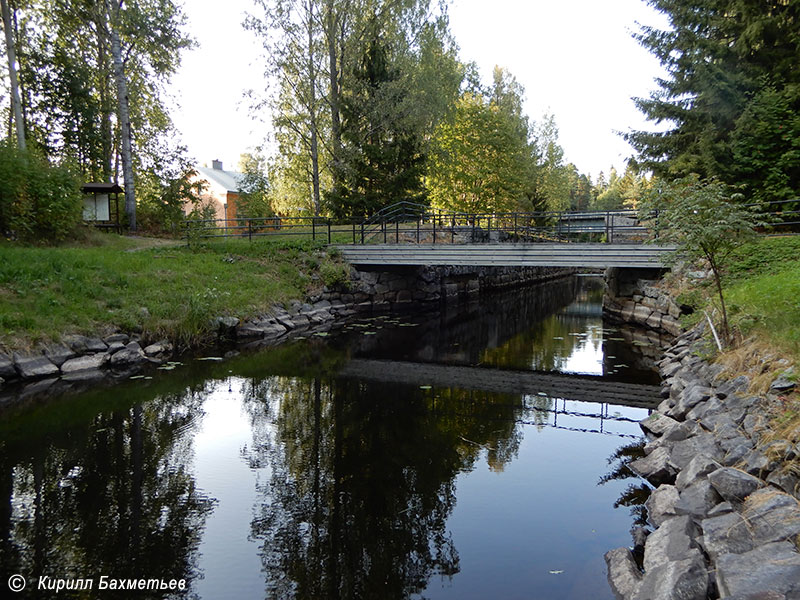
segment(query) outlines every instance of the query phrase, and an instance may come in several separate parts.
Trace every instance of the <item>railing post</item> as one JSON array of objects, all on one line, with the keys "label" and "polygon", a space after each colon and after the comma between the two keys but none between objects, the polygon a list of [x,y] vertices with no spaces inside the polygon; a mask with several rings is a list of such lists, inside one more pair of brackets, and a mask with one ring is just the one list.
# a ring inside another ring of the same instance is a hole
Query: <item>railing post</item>
[{"label": "railing post", "polygon": [[248,229],[248,236],[250,243],[252,240],[252,223],[250,219],[248,217],[247,221]]},{"label": "railing post", "polygon": [[384,219],[382,222],[383,237],[384,239],[384,244],[387,243],[387,229],[386,222]]},{"label": "railing post", "polygon": [[451,243],[454,243],[455,231],[455,221],[456,217],[455,212],[452,214],[451,221]]},{"label": "railing post", "polygon": [[399,243],[399,221],[400,220],[396,221],[396,243]]},{"label": "railing post", "polygon": [[312,240],[315,240],[316,238],[315,225],[316,221],[316,217],[312,217]]},{"label": "railing post", "polygon": [[331,220],[327,218],[327,224],[328,244],[330,245],[332,240],[331,235]]},{"label": "railing post", "polygon": [[361,226],[361,244],[364,245],[365,243],[365,235],[364,226],[364,222],[362,219]]},{"label": "railing post", "polygon": [[606,243],[610,243],[609,218],[609,212],[607,211],[604,219],[605,229]]},{"label": "railing post", "polygon": [[433,244],[437,243],[436,242],[436,215],[434,212],[433,217]]},{"label": "railing post", "polygon": [[355,246],[356,242],[356,227],[355,220],[352,220],[351,225],[352,223],[352,231],[353,243]]},{"label": "railing post", "polygon": [[514,237],[515,241],[518,241],[518,231],[517,214],[515,213],[513,214],[514,226]]},{"label": "railing post", "polygon": [[419,215],[416,221],[416,243],[419,244],[420,240],[420,222],[422,217],[420,216]]}]

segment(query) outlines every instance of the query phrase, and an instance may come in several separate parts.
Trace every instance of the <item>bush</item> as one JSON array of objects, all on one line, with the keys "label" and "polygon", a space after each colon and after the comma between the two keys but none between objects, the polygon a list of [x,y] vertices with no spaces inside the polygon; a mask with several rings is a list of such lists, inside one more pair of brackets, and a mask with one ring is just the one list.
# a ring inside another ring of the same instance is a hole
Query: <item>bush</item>
[{"label": "bush", "polygon": [[21,152],[6,141],[0,144],[0,230],[4,235],[27,241],[59,242],[73,235],[82,218],[82,198],[79,178],[66,166],[54,166],[32,152]]}]

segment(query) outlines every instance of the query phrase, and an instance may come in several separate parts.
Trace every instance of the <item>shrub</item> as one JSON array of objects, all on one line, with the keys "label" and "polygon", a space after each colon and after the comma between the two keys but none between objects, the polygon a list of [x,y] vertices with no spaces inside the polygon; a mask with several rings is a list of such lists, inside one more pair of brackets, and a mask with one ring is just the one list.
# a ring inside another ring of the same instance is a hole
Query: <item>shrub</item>
[{"label": "shrub", "polygon": [[79,179],[67,166],[55,166],[32,152],[21,152],[6,141],[0,144],[0,229],[5,235],[28,241],[59,242],[73,235],[82,218],[82,199]]}]

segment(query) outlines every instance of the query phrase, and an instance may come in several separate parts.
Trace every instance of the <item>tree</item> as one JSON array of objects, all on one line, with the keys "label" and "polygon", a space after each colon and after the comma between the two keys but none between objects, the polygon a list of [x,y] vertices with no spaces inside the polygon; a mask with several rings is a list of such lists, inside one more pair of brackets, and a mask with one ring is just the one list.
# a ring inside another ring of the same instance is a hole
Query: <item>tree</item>
[{"label": "tree", "polygon": [[11,13],[9,7],[8,0],[0,0],[0,10],[2,14],[3,27],[5,35],[7,56],[9,65],[9,76],[11,92],[12,109],[16,130],[18,147],[23,154],[26,149],[26,139],[19,88],[16,65],[16,52],[11,20]]},{"label": "tree", "polygon": [[694,174],[675,182],[657,181],[649,191],[640,208],[640,219],[652,220],[653,211],[658,211],[654,226],[660,243],[676,243],[680,245],[679,254],[682,258],[704,261],[712,272],[722,315],[722,328],[725,341],[730,341],[731,335],[724,298],[722,282],[727,260],[733,250],[750,240],[755,234],[756,220],[748,208],[735,202],[738,194],[731,194],[727,186],[717,181],[704,181]]},{"label": "tree", "polygon": [[271,189],[266,160],[259,152],[254,153],[245,153],[240,156],[239,171],[244,175],[239,186],[239,197],[237,203],[237,212],[238,216],[255,218],[270,216],[274,214],[271,201]]},{"label": "tree", "polygon": [[186,18],[173,0],[104,0],[100,2],[92,0],[28,0],[17,4],[18,27],[17,46],[19,55],[23,113],[29,145],[34,146],[52,162],[74,162],[87,180],[116,180],[122,162],[126,184],[126,205],[132,217],[131,225],[136,227],[134,173],[138,183],[146,179],[159,179],[173,171],[173,165],[164,168],[164,156],[179,157],[183,154],[162,99],[163,85],[178,68],[181,52],[194,44],[182,30]]},{"label": "tree", "polygon": [[[731,185],[745,183],[747,192],[764,199],[781,199],[786,186],[778,180],[796,183],[800,156],[781,139],[786,132],[784,120],[792,121],[800,111],[795,90],[800,82],[800,74],[795,67],[800,46],[800,4],[783,0],[648,0],[651,5],[670,17],[670,27],[666,31],[644,26],[636,38],[659,59],[670,75],[658,81],[660,88],[648,98],[635,100],[650,121],[672,125],[665,132],[635,131],[625,136],[637,151],[639,165],[661,177],[683,177],[691,173],[717,178]],[[784,159],[764,170],[751,168],[753,164],[777,153]],[[745,139],[754,128],[761,138],[749,144]],[[773,117],[782,112],[780,121]]]},{"label": "tree", "polygon": [[515,127],[499,107],[472,93],[465,93],[457,103],[452,120],[441,123],[436,132],[429,163],[427,182],[433,206],[447,210],[475,213],[518,210],[524,200],[524,177],[529,157],[527,144],[523,144]]}]

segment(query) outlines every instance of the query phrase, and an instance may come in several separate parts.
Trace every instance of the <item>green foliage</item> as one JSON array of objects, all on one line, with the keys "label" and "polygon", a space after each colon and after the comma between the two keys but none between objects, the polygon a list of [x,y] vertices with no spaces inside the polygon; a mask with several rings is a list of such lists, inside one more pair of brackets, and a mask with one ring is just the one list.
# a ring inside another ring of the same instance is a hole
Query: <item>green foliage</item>
[{"label": "green foliage", "polygon": [[732,251],[755,238],[755,228],[758,224],[754,214],[745,207],[735,202],[735,195],[730,194],[726,185],[716,181],[702,182],[696,174],[672,183],[657,181],[643,201],[640,210],[641,220],[650,220],[661,243],[676,243],[680,245],[679,255],[684,259],[705,261],[713,273],[722,312],[723,332],[726,338],[730,337],[729,327],[722,286],[722,277]]},{"label": "green foliage", "polygon": [[275,215],[272,207],[271,188],[267,171],[266,159],[259,154],[243,153],[240,158],[239,171],[243,174],[243,178],[239,185],[239,196],[237,200],[237,216],[242,217],[260,218]]},{"label": "green foliage", "polygon": [[345,146],[333,172],[337,185],[325,196],[335,216],[369,215],[388,205],[401,201],[424,202],[424,188],[421,180],[424,158],[421,152],[421,138],[392,107],[405,102],[408,91],[402,74],[393,66],[389,48],[374,33],[358,65],[351,76],[351,88],[344,97],[342,112],[343,139]]},{"label": "green foliage", "polygon": [[433,205],[443,209],[474,213],[478,212],[513,211],[521,207],[524,197],[524,175],[526,167],[527,147],[520,139],[515,130],[515,123],[504,114],[499,107],[474,94],[466,93],[458,100],[452,120],[441,123],[435,135],[430,160],[427,180]]},{"label": "green foliage", "polygon": [[320,276],[324,284],[330,288],[343,285],[349,281],[350,273],[349,265],[342,262],[336,262],[328,261],[322,263],[319,267]]},{"label": "green foliage", "polygon": [[635,131],[625,136],[638,152],[638,164],[660,176],[669,178],[698,173],[703,177],[715,177],[730,185],[740,185],[755,200],[782,200],[796,193],[800,168],[800,154],[797,145],[800,73],[796,68],[800,27],[797,3],[783,0],[648,0],[651,5],[668,16],[671,25],[665,31],[643,26],[636,38],[659,59],[670,75],[658,80],[660,88],[648,98],[637,99],[637,105],[651,121],[672,125],[667,131]]},{"label": "green foliage", "polygon": [[21,153],[9,140],[0,145],[0,232],[27,241],[52,243],[62,241],[73,235],[82,218],[82,199],[79,180],[69,168],[62,166],[54,166],[32,152]]}]

